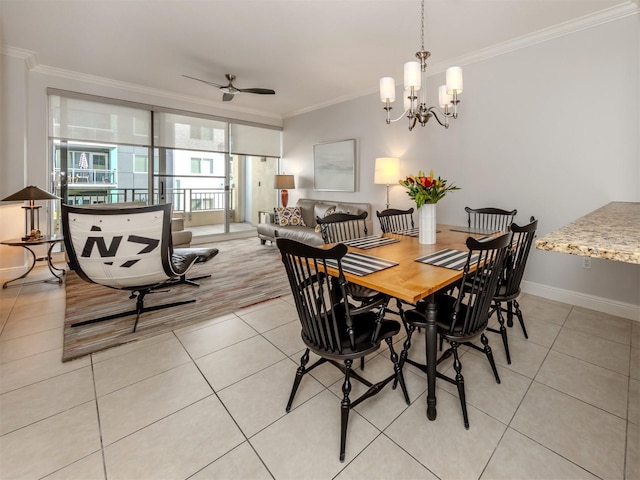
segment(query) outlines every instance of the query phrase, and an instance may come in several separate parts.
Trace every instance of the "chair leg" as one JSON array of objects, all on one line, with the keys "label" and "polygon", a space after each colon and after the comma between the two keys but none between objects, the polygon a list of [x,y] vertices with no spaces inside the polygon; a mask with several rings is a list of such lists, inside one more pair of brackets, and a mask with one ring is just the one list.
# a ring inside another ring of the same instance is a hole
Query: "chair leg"
[{"label": "chair leg", "polygon": [[101,317],[75,323],[70,326],[73,328],[124,317],[136,314],[134,325],[132,332],[136,332],[139,318],[142,313],[154,311],[195,302],[195,299],[181,301],[147,307],[144,306],[144,298],[147,293],[159,293],[152,289],[153,290],[141,290],[132,292],[129,297],[131,299],[136,298],[136,306],[135,310],[131,310]]},{"label": "chair leg", "polygon": [[286,408],[287,413],[290,411],[294,398],[303,376],[306,372],[306,365],[309,360],[309,349],[307,348],[300,361],[300,365],[297,370],[292,389]]},{"label": "chair leg", "polygon": [[525,337],[528,340],[528,336],[524,323],[522,312],[520,309],[519,304],[516,299],[515,301],[514,299],[513,303],[515,310],[515,312],[517,316]]},{"label": "chair leg", "polygon": [[501,382],[496,366],[490,346],[488,344],[488,339],[484,333],[481,333],[481,341],[484,346],[484,352],[489,362],[495,377],[496,383],[500,384]]},{"label": "chair leg", "polygon": [[507,326],[509,327],[513,327],[513,301],[508,301],[507,304]]},{"label": "chair leg", "polygon": [[451,348],[453,353],[454,359],[453,365],[456,372],[455,381],[457,387],[462,410],[464,424],[466,429],[469,429],[469,422],[467,409],[466,404],[466,399],[464,387],[464,379],[461,373],[461,364],[458,353],[458,346],[457,342],[451,342]]},{"label": "chair leg", "polygon": [[502,309],[500,304],[498,301],[496,310],[499,324],[499,332],[501,335],[505,351],[507,362],[509,364],[511,364],[511,361],[509,348],[507,334],[507,330],[504,324],[504,319],[502,313]]},{"label": "chair leg", "polygon": [[349,396],[351,389],[350,377],[352,364],[352,360],[350,359],[345,360],[345,379],[342,387],[343,397],[341,404],[341,429],[340,452],[340,461],[343,462],[345,457],[346,440],[348,420],[349,419],[350,401]]},{"label": "chair leg", "polygon": [[187,284],[193,286],[198,287],[201,285],[195,281],[203,279],[212,277],[211,276],[210,274],[190,278],[186,278],[186,274],[180,276],[179,280],[178,280],[174,283],[179,284]]},{"label": "chair leg", "polygon": [[403,374],[402,370],[399,365],[399,358],[395,351],[393,347],[393,342],[391,337],[385,339],[390,352],[390,358],[394,365],[395,378],[394,381],[394,386],[396,386],[399,381],[407,405],[410,405],[410,401]]},{"label": "chair leg", "polygon": [[[401,352],[398,364],[401,372],[406,361],[408,355],[408,351],[411,345],[411,339],[412,335],[415,330],[415,326],[411,325],[407,325],[407,335],[405,341],[403,345],[403,349]],[[396,390],[397,384],[397,379],[395,379],[392,388]]]}]

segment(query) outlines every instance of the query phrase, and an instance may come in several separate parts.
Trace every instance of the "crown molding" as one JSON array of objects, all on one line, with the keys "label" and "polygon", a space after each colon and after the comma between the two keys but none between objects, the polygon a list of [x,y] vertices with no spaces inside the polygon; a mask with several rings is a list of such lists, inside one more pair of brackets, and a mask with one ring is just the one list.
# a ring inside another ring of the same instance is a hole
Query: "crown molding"
[{"label": "crown molding", "polygon": [[189,96],[115,80],[68,70],[38,64],[36,53],[29,50],[3,45],[0,49],[0,54],[7,56],[24,60],[27,67],[32,72],[71,80],[84,82],[105,87],[119,89],[135,93],[162,97],[182,102],[208,106],[226,111],[231,111],[270,118],[281,121],[282,117],[278,114],[252,109],[219,103],[219,102],[203,100],[202,98]]},{"label": "crown molding", "polygon": [[282,119],[280,115],[253,109],[223,104],[213,101],[208,101],[201,98],[153,88],[106,78],[48,66],[38,65],[31,69],[36,73],[63,78],[70,80],[79,81],[110,88],[118,89],[128,91],[134,93],[154,96],[171,99],[176,101],[208,106],[226,111],[231,111],[280,120]]},{"label": "crown molding", "polygon": [[[463,66],[483,61],[537,44],[549,41],[564,36],[640,13],[639,0],[630,0],[625,3],[588,15],[566,22],[480,50],[442,62],[430,64],[428,68],[429,76],[444,73],[449,66],[454,65]],[[295,116],[312,111],[378,92],[378,88],[374,87],[356,94],[337,98],[332,100],[283,114],[283,119]]]},{"label": "crown molding", "polygon": [[588,15],[525,35],[451,60],[446,63],[443,62],[429,66],[433,73],[442,73],[451,65],[466,65],[479,62],[511,52],[578,32],[640,13],[640,7],[630,0],[628,2]]},{"label": "crown molding", "polygon": [[0,46],[0,54],[7,56],[16,58],[24,60],[29,70],[31,70],[37,66],[37,57],[35,52],[28,50],[15,47],[7,46]]}]

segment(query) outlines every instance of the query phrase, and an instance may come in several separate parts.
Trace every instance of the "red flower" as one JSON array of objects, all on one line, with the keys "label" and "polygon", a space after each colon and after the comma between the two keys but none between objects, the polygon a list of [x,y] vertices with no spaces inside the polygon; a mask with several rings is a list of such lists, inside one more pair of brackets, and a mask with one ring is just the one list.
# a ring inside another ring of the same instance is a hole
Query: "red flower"
[{"label": "red flower", "polygon": [[419,183],[426,188],[430,188],[435,182],[432,181],[430,177],[420,176],[418,179]]}]

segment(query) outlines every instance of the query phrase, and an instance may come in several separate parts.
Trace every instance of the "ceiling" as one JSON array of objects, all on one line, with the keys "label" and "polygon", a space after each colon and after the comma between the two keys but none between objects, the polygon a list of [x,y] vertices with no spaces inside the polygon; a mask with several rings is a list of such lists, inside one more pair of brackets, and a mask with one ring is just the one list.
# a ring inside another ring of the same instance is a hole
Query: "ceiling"
[{"label": "ceiling", "polygon": [[[183,74],[226,85],[225,73],[235,74],[237,88],[274,88],[276,95],[240,94],[223,106],[280,118],[376,91],[380,76],[392,76],[401,84],[403,63],[414,59],[414,53],[420,49],[420,0],[8,0],[0,0],[0,39],[2,47],[34,52],[33,67],[61,75],[99,77],[124,88],[149,89],[153,92],[213,105],[222,104],[222,93],[214,87],[185,78]],[[623,4],[632,3],[624,0],[426,0],[424,45],[431,53],[429,72],[434,73],[454,64],[462,64],[478,52]]]}]

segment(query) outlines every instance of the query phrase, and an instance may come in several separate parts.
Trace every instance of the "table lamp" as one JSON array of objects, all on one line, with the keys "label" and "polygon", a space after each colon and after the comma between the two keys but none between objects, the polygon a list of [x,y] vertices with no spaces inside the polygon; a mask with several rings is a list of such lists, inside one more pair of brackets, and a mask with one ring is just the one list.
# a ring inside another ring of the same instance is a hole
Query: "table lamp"
[{"label": "table lamp", "polygon": [[399,159],[391,157],[379,157],[375,159],[375,167],[374,184],[386,184],[386,209],[388,209],[390,205],[389,200],[389,186],[397,184],[400,178],[399,163]]},{"label": "table lamp", "polygon": [[[28,201],[28,204],[21,207],[25,210],[25,236],[21,238],[24,241],[36,238],[40,230],[39,219],[39,213],[40,205],[35,205],[35,200],[52,200],[60,198],[35,186],[30,185],[15,193],[1,200],[4,201]],[[34,210],[36,214],[34,217]]]},{"label": "table lamp", "polygon": [[282,206],[286,207],[288,203],[288,189],[295,189],[295,183],[293,175],[288,175],[283,174],[279,175],[276,175],[274,181],[274,188],[281,190],[281,198]]}]

